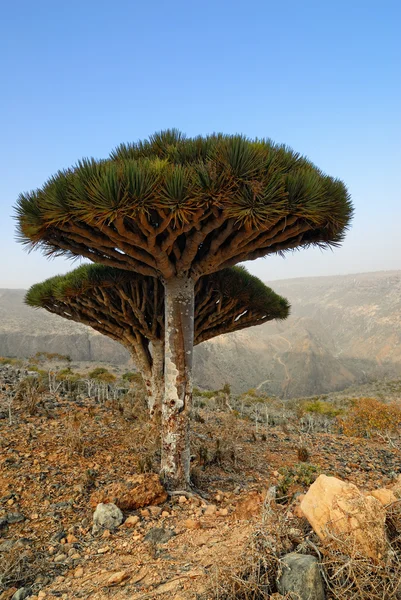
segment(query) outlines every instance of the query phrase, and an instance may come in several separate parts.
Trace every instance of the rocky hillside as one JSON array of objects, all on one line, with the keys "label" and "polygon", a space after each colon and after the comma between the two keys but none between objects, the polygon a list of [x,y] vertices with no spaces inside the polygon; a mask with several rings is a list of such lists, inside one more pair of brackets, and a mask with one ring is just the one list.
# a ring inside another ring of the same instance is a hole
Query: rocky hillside
[{"label": "rocky hillside", "polygon": [[[343,389],[354,384],[364,383],[376,378],[401,376],[401,271],[392,271],[333,277],[303,278],[271,282],[273,289],[288,298],[292,305],[292,316],[284,323],[270,323],[215,339],[196,348],[195,377],[199,385],[213,389],[220,388],[227,380],[238,393],[252,387],[283,397],[305,396]],[[41,311],[36,311],[23,305],[24,292],[20,290],[0,290],[0,356],[29,356],[38,351],[56,352],[70,355],[75,362],[91,360],[124,364],[129,360],[128,354],[117,344],[86,328]]]}]

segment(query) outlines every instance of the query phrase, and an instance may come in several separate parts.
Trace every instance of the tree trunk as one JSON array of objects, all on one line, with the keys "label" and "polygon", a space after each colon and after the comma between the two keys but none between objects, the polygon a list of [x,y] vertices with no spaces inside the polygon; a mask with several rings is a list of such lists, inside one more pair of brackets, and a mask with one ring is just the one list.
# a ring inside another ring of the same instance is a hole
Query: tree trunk
[{"label": "tree trunk", "polygon": [[194,280],[178,277],[164,282],[165,290],[165,393],[162,408],[162,451],[161,474],[168,489],[184,489],[189,487],[190,479],[190,456],[189,423],[192,405],[192,375],[194,324]]},{"label": "tree trunk", "polygon": [[164,384],[164,340],[162,341],[152,342],[152,362],[151,385],[151,395],[149,398],[149,410],[151,419],[159,419],[161,416],[163,398],[165,385]]}]

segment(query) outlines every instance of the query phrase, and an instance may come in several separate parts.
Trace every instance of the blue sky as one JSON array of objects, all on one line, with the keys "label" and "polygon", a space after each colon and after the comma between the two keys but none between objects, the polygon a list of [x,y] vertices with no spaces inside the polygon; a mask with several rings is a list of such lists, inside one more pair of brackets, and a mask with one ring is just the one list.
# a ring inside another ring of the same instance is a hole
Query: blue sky
[{"label": "blue sky", "polygon": [[15,241],[12,208],[19,193],[40,186],[49,175],[85,156],[105,157],[118,143],[145,137],[157,130],[175,126],[190,135],[218,131],[274,138],[309,156],[323,170],[346,181],[355,203],[355,220],[342,248],[333,252],[306,250],[280,258],[259,259],[248,266],[264,280],[292,277],[401,268],[401,44],[400,40],[401,4],[395,0],[336,0],[332,2],[309,0],[280,2],[250,0],[246,2],[220,0],[152,2],[84,0],[15,0],[2,5],[0,32],[0,59],[2,91],[0,98],[0,154],[2,173],[0,180],[0,249],[3,259],[0,269],[0,287],[25,287],[50,275],[66,272],[72,264],[61,259],[49,261],[38,252],[27,254]]}]

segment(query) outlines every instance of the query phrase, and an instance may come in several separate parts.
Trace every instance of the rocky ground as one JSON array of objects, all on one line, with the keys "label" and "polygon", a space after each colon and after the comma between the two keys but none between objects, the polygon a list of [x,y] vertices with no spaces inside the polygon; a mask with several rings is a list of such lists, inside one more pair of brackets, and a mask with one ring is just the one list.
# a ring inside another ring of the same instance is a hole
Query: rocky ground
[{"label": "rocky ground", "polygon": [[149,424],[137,398],[133,397],[129,403],[44,395],[31,416],[22,400],[15,399],[9,407],[7,394],[20,376],[15,369],[2,370],[0,418],[0,598],[31,599],[72,598],[145,600],[155,598],[181,600],[223,598],[218,590],[227,571],[239,573],[252,541],[271,515],[265,501],[272,493],[276,498],[274,520],[286,523],[286,530],[299,532],[286,538],[287,552],[296,549],[307,534],[305,519],[297,516],[297,495],[307,489],[319,473],[334,475],[365,490],[389,486],[401,471],[401,449],[378,441],[325,433],[301,434],[296,425],[265,427],[225,410],[197,409],[193,423],[193,480],[199,494],[189,498],[181,494],[130,502],[120,502],[124,518],[117,528],[92,530],[93,511],[98,501],[118,501],[124,488],[130,490],[139,475],[153,481],[147,472],[157,470],[158,456],[157,430]]}]

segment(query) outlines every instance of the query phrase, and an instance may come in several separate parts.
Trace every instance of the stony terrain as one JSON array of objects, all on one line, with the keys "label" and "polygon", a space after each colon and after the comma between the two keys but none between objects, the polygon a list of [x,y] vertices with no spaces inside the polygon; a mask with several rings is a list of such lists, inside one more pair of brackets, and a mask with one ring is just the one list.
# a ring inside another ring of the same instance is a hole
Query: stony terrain
[{"label": "stony terrain", "polygon": [[[273,492],[277,500],[273,519],[286,530],[284,546],[287,552],[316,541],[302,518],[297,515],[297,496],[306,490],[319,473],[331,474],[366,491],[391,485],[401,471],[401,449],[398,443],[385,444],[383,440],[350,438],[338,433],[307,433],[296,421],[270,426],[256,422],[250,414],[241,415],[202,396],[197,400],[192,429],[192,477],[199,494],[192,497],[170,495],[142,507],[121,501],[123,491],[132,489],[132,481],[157,468],[158,458],[157,428],[149,424],[136,394],[129,400],[105,400],[101,402],[82,396],[43,394],[31,416],[23,400],[16,398],[8,411],[7,394],[25,375],[24,370],[6,365],[0,368],[0,491],[0,593],[1,600],[9,599],[22,586],[31,599],[74,598],[143,600],[148,599],[203,600],[223,598],[219,591],[226,574],[241,574],[245,557],[257,539],[272,534],[272,517],[263,501]],[[119,503],[123,511],[122,525],[114,530],[92,531],[93,510],[102,499]],[[307,462],[300,462],[299,448],[307,449]]]},{"label": "stony terrain", "polygon": [[[280,323],[269,323],[233,334],[225,335],[197,347],[195,351],[195,378],[197,382],[214,390],[229,381],[233,390],[239,393],[255,386],[267,393],[286,398],[320,394],[344,389],[349,386],[387,377],[393,378],[401,375],[401,271],[392,271],[333,277],[303,278],[270,283],[274,290],[287,297],[292,305],[292,314],[287,321]],[[0,290],[0,356],[30,356],[41,350],[70,355],[74,361],[96,361],[125,365],[129,359],[127,352],[117,344],[93,332],[87,328],[42,311],[36,311],[23,305],[24,292],[20,290]]]}]

